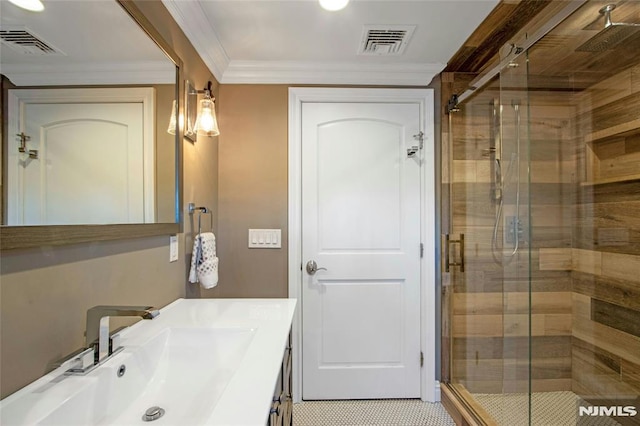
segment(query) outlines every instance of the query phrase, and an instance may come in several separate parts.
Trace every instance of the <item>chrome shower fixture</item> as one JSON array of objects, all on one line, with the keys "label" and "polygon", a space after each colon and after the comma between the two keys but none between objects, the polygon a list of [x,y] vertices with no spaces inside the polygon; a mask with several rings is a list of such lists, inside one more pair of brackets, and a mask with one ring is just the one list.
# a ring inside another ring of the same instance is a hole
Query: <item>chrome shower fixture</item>
[{"label": "chrome shower fixture", "polygon": [[640,24],[632,23],[620,23],[612,22],[611,16],[611,12],[616,8],[616,4],[608,4],[599,10],[600,14],[604,15],[605,23],[604,29],[577,48],[576,51],[585,52],[602,52],[613,48],[640,30]]}]

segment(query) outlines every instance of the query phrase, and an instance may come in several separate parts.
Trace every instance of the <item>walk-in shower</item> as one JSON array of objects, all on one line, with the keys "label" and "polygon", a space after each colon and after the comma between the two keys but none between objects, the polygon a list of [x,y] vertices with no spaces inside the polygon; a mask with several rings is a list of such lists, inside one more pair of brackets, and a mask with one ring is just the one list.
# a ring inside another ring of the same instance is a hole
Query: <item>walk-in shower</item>
[{"label": "walk-in shower", "polygon": [[459,94],[449,107],[449,136],[443,146],[443,170],[448,170],[443,191],[445,231],[451,240],[465,240],[464,253],[450,246],[450,264],[456,265],[464,258],[464,272],[457,265],[445,272],[443,379],[475,415],[506,426],[640,425],[640,173],[640,30],[640,1],[589,1],[577,6],[544,35],[503,48],[502,67],[493,75],[481,75],[469,85],[476,88]]}]

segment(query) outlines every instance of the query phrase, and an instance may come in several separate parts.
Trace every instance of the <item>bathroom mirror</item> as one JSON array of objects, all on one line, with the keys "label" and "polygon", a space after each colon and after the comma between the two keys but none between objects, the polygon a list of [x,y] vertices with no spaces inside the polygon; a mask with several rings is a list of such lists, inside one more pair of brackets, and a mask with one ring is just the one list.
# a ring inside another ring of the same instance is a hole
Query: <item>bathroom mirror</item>
[{"label": "bathroom mirror", "polygon": [[2,228],[1,249],[8,249],[178,233],[180,229],[181,128],[169,129],[170,119],[180,108],[173,109],[174,100],[181,104],[178,85],[181,60],[134,4],[127,0],[89,2],[67,1],[45,2],[45,11],[36,13],[23,10],[4,0],[0,0],[2,41],[0,64],[2,76]]}]

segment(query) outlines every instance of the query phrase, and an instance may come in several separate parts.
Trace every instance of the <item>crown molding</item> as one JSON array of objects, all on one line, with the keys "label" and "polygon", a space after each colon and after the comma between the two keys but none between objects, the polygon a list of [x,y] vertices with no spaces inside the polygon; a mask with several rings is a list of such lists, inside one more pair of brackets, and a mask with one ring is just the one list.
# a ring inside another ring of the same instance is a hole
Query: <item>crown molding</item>
[{"label": "crown molding", "polygon": [[162,0],[162,2],[190,41],[218,82],[225,84],[330,84],[404,86],[423,86],[428,84],[435,75],[443,70],[446,64],[436,63],[412,64],[372,64],[294,61],[261,61],[231,60],[228,56],[199,2],[179,0]]},{"label": "crown molding", "polygon": [[447,64],[437,63],[415,64],[371,64],[293,61],[239,61],[231,60],[220,83],[227,84],[328,84],[361,85],[410,86],[425,86],[429,84],[433,77],[444,69]]},{"label": "crown molding", "polygon": [[174,66],[168,66],[167,61],[146,61],[139,62],[98,63],[84,64],[57,64],[40,66],[34,69],[33,64],[1,64],[3,74],[7,76],[14,85],[21,86],[81,85],[126,84],[175,84],[176,72]]},{"label": "crown molding", "polygon": [[185,34],[195,49],[214,76],[218,82],[222,81],[225,72],[229,64],[230,60],[219,39],[200,4],[198,1],[170,0],[162,0],[162,2],[178,25]]}]

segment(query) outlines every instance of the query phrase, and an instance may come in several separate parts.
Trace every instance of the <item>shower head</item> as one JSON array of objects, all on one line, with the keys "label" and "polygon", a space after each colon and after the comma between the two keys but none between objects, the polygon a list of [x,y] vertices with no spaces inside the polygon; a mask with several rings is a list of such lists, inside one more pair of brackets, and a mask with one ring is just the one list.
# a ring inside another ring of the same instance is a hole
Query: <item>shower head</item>
[{"label": "shower head", "polygon": [[611,19],[611,13],[615,8],[616,4],[610,4],[600,9],[599,13],[605,16],[605,25],[604,29],[577,48],[576,51],[585,52],[602,52],[613,48],[640,30],[640,24],[630,23],[614,23]]}]

